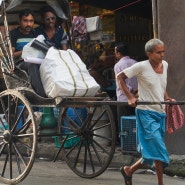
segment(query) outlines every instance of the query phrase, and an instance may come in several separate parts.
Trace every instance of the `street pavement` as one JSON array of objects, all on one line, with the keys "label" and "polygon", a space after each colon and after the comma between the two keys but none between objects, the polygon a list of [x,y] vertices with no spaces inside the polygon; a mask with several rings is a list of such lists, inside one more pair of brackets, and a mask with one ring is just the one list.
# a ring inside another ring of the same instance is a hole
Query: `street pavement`
[{"label": "street pavement", "polygon": [[[88,185],[124,185],[124,180],[118,168],[123,164],[128,164],[132,163],[140,157],[134,154],[127,155],[122,153],[121,149],[117,146],[114,156],[111,163],[107,169],[107,170],[97,177],[92,179],[88,179],[82,178],[73,173],[66,163],[62,160],[60,156],[56,162],[53,162],[54,157],[59,149],[55,147],[55,142],[43,143],[42,142],[38,144],[38,150],[36,155],[36,159],[30,172],[28,175],[19,185],[37,185],[41,184],[48,185]],[[156,180],[156,176],[154,171],[144,168],[146,169],[141,169],[136,172],[133,177],[133,185],[157,185]],[[185,178],[176,176],[174,173],[170,176],[164,174],[164,185],[185,185]],[[176,158],[184,160],[185,156],[176,156]],[[5,185],[4,183],[0,182],[0,185]],[[178,164],[178,168],[182,167]],[[182,165],[185,167],[184,162]],[[175,159],[175,156],[172,157]]]},{"label": "street pavement", "polygon": [[[117,167],[109,167],[104,173],[97,177],[92,179],[85,179],[78,176],[71,171],[64,161],[58,161],[54,163],[54,162],[41,158],[43,159],[36,159],[36,160],[31,171],[24,181],[18,184],[21,185],[37,185],[41,184],[48,185],[88,185],[124,185],[124,181],[122,176]],[[144,170],[138,170],[136,174],[133,177],[133,185],[157,185],[156,180],[156,176],[152,173],[143,169]],[[184,185],[185,183],[185,179],[183,179],[176,177],[172,177],[165,175],[164,176],[164,184],[167,185]],[[6,184],[0,183],[0,185],[4,185]]]},{"label": "street pavement", "polygon": [[[185,155],[170,155],[171,162],[167,168],[165,168],[165,173],[168,175],[172,176],[176,176],[185,177]],[[118,168],[123,165],[133,164],[140,156],[135,152],[128,154],[130,153],[123,153],[120,146],[116,146],[116,150],[115,151],[114,156],[111,162],[110,167],[114,167]],[[58,151],[58,148],[55,147],[55,143],[52,141],[53,142],[45,143],[39,143],[38,146],[37,157],[40,158],[40,157],[43,158],[51,160],[53,160]],[[58,160],[59,159],[63,158],[59,155],[59,156]]]}]

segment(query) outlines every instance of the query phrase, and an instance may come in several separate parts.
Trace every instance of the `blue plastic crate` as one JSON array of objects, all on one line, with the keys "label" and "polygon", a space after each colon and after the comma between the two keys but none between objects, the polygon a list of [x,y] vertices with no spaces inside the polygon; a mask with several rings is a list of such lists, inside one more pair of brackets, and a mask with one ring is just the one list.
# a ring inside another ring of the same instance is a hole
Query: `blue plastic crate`
[{"label": "blue plastic crate", "polygon": [[136,117],[134,116],[121,116],[120,119],[120,138],[121,148],[123,152],[132,152],[136,153],[137,151],[136,133]]}]

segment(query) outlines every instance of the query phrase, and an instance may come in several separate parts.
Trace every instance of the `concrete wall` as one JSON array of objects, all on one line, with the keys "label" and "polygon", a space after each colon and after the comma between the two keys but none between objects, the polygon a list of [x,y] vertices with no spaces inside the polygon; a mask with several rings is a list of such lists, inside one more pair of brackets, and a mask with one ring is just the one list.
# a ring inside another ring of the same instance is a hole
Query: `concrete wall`
[{"label": "concrete wall", "polygon": [[[177,100],[181,101],[185,101],[185,62],[185,0],[157,0],[158,22],[158,30],[159,38],[164,41],[165,45],[165,60],[169,63],[168,84],[167,90],[169,95]],[[178,154],[185,154],[185,125],[184,127],[171,135],[167,135],[166,139],[168,150],[169,148],[169,153]],[[181,107],[185,115],[185,105],[181,106]]]}]

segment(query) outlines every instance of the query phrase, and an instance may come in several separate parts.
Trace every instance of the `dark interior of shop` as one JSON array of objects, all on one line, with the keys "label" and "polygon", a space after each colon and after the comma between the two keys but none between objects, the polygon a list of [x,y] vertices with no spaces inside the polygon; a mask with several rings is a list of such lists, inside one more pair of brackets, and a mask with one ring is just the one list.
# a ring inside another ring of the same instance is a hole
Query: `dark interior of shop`
[{"label": "dark interior of shop", "polygon": [[97,7],[104,9],[107,9],[116,12],[120,11],[124,11],[127,14],[137,15],[142,16],[146,18],[152,18],[152,4],[151,0],[74,0],[74,2],[78,2],[78,3],[91,5]]}]

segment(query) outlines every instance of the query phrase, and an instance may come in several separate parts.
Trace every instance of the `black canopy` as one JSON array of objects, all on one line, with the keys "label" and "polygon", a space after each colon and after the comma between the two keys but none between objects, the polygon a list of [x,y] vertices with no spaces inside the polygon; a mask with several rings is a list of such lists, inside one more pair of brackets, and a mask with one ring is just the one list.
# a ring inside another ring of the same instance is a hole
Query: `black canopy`
[{"label": "black canopy", "polygon": [[[40,15],[39,17],[40,12],[39,11],[41,7],[45,5],[49,5],[54,9],[60,19],[67,20],[70,18],[70,8],[68,0],[4,0],[6,7],[7,18],[9,23],[9,24],[13,24],[17,23],[18,19],[18,14],[20,11],[21,10],[27,8],[31,8],[35,13],[35,21],[38,22],[40,21]],[[1,17],[0,19],[0,23],[1,25],[3,21],[3,17]],[[0,7],[2,11],[3,6],[2,3],[0,6]]]}]

